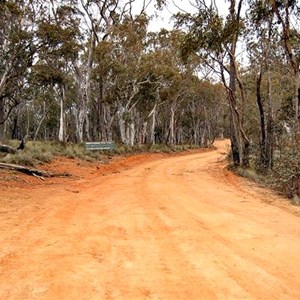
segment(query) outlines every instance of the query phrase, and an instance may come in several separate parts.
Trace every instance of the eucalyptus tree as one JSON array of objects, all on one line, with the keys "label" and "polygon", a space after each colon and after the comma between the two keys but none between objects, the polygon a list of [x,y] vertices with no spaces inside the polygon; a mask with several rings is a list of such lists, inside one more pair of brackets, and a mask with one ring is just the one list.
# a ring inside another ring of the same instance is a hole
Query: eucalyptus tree
[{"label": "eucalyptus tree", "polygon": [[163,29],[157,33],[151,33],[148,35],[147,50],[147,62],[152,75],[160,83],[157,86],[157,96],[154,102],[153,110],[151,110],[152,124],[151,140],[153,144],[153,139],[157,113],[159,112],[161,116],[160,121],[160,127],[164,137],[161,137],[166,143],[175,144],[182,141],[183,131],[181,122],[183,116],[186,111],[186,106],[188,99],[188,91],[192,85],[193,72],[195,71],[195,67],[190,64],[188,69],[180,56],[180,51],[179,46],[184,34],[181,30],[167,30]]},{"label": "eucalyptus tree", "polygon": [[179,46],[183,33],[178,30],[174,30],[170,31],[163,29],[155,35],[152,35],[151,45],[150,45],[149,51],[153,51],[152,56],[156,57],[156,63],[155,72],[159,79],[161,84],[160,89],[160,99],[164,104],[162,108],[166,107],[164,114],[164,139],[166,143],[173,144],[177,143],[176,135],[177,127],[181,104],[187,98],[185,97],[188,86],[185,81],[185,77],[182,60],[179,54]]},{"label": "eucalyptus tree", "polygon": [[270,4],[274,13],[276,16],[278,21],[282,28],[282,37],[286,52],[288,61],[289,61],[294,77],[294,82],[295,90],[294,94],[295,110],[295,140],[299,146],[300,144],[300,68],[300,50],[299,52],[300,44],[300,32],[298,26],[300,14],[299,15],[300,6],[297,0],[282,0],[278,1],[272,0]]},{"label": "eucalyptus tree", "polygon": [[25,94],[23,93],[28,86],[27,79],[29,72],[33,62],[36,51],[36,47],[34,30],[34,26],[33,22],[36,17],[32,8],[33,1],[18,1],[9,0],[0,2],[0,142],[3,142],[5,130],[5,123],[8,119],[12,110],[21,102],[24,101]]},{"label": "eucalyptus tree", "polygon": [[218,83],[214,84],[207,80],[201,80],[195,76],[189,80],[189,85],[187,109],[186,108],[184,127],[187,132],[186,136],[189,137],[191,145],[192,144],[203,146],[209,146],[214,142],[215,138],[224,134],[224,118],[226,118],[226,94],[222,84]]},{"label": "eucalyptus tree", "polygon": [[139,104],[144,101],[141,95],[145,90],[145,86],[149,84],[153,86],[154,82],[150,75],[151,73],[145,64],[146,50],[146,39],[148,22],[148,18],[145,14],[133,15],[127,13],[117,23],[112,26],[110,34],[105,40],[101,40],[95,47],[93,68],[91,76],[91,92],[94,111],[91,111],[92,118],[97,124],[94,128],[98,131],[99,135],[93,131],[93,135],[98,137],[103,140],[112,140],[112,130],[114,124],[118,126],[118,135],[123,143],[132,145],[138,142],[142,139],[140,135],[142,131],[141,118],[142,113]]},{"label": "eucalyptus tree", "polygon": [[[272,168],[273,164],[273,156],[275,139],[274,124],[274,100],[273,89],[272,72],[276,63],[274,61],[279,61],[282,54],[279,49],[280,42],[278,36],[277,25],[274,19],[274,14],[267,2],[259,0],[252,1],[249,1],[250,6],[248,14],[249,25],[248,25],[250,34],[247,38],[248,42],[247,48],[249,56],[252,72],[255,72],[255,91],[257,107],[258,107],[260,128],[260,140],[259,145],[260,151],[259,166],[264,169]],[[266,87],[263,86],[264,82],[264,78],[266,78]]]},{"label": "eucalyptus tree", "polygon": [[59,124],[58,138],[61,142],[66,140],[66,121],[65,116],[66,112],[65,108],[70,87],[73,83],[73,78],[70,74],[74,63],[78,58],[80,48],[80,36],[78,12],[75,8],[76,1],[71,0],[69,1],[50,1],[50,3],[45,3],[43,7],[44,11],[44,16],[38,23],[38,30],[37,34],[41,45],[38,53],[37,60],[34,66],[34,73],[37,80],[42,84],[50,84],[53,88],[54,94],[59,100],[60,109]]},{"label": "eucalyptus tree", "polygon": [[[110,107],[104,102],[105,86],[110,84],[105,84],[105,78],[100,76],[106,68],[107,58],[103,59],[103,67],[101,67],[102,62],[100,54],[106,42],[110,43],[111,36],[116,26],[128,17],[133,20],[135,13],[139,15],[143,14],[150,1],[143,0],[139,11],[133,9],[138,2],[137,0],[119,1],[121,0],[100,0],[96,1],[84,0],[80,0],[79,8],[83,14],[83,23],[84,33],[86,41],[85,58],[81,65],[76,67],[77,72],[82,93],[80,109],[79,113],[82,125],[85,119],[89,123],[89,113],[92,118],[94,115],[88,107],[92,107],[96,109],[97,124],[91,129],[95,136],[95,127],[97,128],[98,134],[97,138],[107,140],[112,138],[110,131],[114,117],[110,117]],[[98,92],[93,92],[97,86]],[[94,82],[96,72],[97,81]],[[89,127],[85,132],[89,133]]]},{"label": "eucalyptus tree", "polygon": [[[201,145],[201,146],[210,144],[213,140],[217,131],[220,132],[217,128],[214,116],[216,111],[220,112],[219,116],[223,115],[224,106],[220,105],[222,97],[215,91],[220,91],[219,87],[215,86],[208,81],[205,84],[202,79],[199,79],[199,58],[195,56],[191,56],[184,62],[181,56],[180,48],[181,42],[185,39],[186,35],[183,31],[176,29],[170,31],[163,29],[159,32],[149,33],[147,37],[147,51],[143,59],[145,66],[156,85],[152,85],[152,89],[149,95],[151,100],[147,102],[147,110],[151,119],[150,123],[150,141],[155,144],[155,138],[168,144],[188,143]],[[211,99],[218,99],[219,101],[215,103]]]},{"label": "eucalyptus tree", "polygon": [[182,45],[182,53],[183,57],[188,57],[192,55],[196,55],[200,57],[203,63],[210,67],[219,77],[222,81],[227,93],[231,119],[231,146],[233,157],[234,164],[245,166],[249,166],[249,150],[250,144],[249,139],[244,129],[244,113],[245,93],[244,86],[239,73],[239,67],[237,59],[237,50],[238,42],[243,30],[244,25],[244,21],[242,16],[243,0],[230,0],[227,16],[225,20],[219,13],[213,1],[208,6],[205,0],[195,1],[194,6],[197,10],[195,14],[185,13],[181,13],[177,14],[177,26],[182,27],[187,29],[187,35]]}]

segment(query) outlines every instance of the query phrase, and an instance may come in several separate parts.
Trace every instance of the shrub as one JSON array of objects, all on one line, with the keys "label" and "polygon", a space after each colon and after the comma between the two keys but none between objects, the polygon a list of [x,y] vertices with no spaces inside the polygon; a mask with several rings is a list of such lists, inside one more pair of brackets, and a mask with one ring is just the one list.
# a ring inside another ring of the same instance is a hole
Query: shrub
[{"label": "shrub", "polygon": [[292,199],[291,204],[296,206],[300,206],[300,197],[298,195],[294,195]]},{"label": "shrub", "polygon": [[[19,150],[16,154],[0,155],[0,161],[4,162],[29,166],[34,166],[41,163],[49,162],[56,156],[65,156],[72,159],[77,158],[89,161],[99,160],[112,154],[112,152],[102,151],[86,151],[83,144],[78,144],[43,141],[28,141],[24,150]],[[125,145],[118,145],[113,153],[118,155],[122,155],[130,153],[155,152],[156,153],[169,153],[179,151],[184,151],[193,148],[198,148],[197,146],[183,145],[171,146],[164,144],[160,144],[154,145],[148,144],[146,145],[129,146]],[[11,147],[16,148],[19,146],[20,142],[16,140],[12,140],[5,143],[11,146]]]},{"label": "shrub", "polygon": [[255,168],[250,168],[252,167],[247,168],[237,167],[233,165],[231,165],[231,169],[240,176],[243,177],[247,178],[259,184],[268,184],[268,177],[263,175],[256,170]]},{"label": "shrub", "polygon": [[296,195],[300,197],[300,154],[299,149],[296,145],[292,145],[281,150],[280,154],[276,158],[274,164],[273,171],[274,183],[276,187],[280,189],[285,195],[291,198]]}]

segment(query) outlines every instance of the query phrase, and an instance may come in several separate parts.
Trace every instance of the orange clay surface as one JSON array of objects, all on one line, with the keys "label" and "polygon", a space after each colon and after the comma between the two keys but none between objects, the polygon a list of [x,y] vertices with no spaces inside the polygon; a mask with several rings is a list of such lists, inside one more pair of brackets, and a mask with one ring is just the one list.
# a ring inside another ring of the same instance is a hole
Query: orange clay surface
[{"label": "orange clay surface", "polygon": [[90,163],[73,160],[60,159],[39,168],[46,170],[72,173],[72,177],[41,180],[37,178],[5,171],[0,171],[0,299],[72,299],[96,300],[101,299],[281,299],[300,299],[300,209],[277,195],[229,172],[225,168],[226,140],[215,143],[216,149],[211,151],[194,151],[179,155],[146,154],[111,159],[109,164]]}]

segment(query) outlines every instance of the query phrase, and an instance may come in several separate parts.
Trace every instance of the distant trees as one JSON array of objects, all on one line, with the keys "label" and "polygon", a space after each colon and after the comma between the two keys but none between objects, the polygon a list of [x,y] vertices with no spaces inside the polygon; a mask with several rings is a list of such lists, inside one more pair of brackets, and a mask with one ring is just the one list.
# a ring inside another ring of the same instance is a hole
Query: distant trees
[{"label": "distant trees", "polygon": [[[210,144],[219,133],[224,131],[223,117],[226,113],[224,90],[218,85],[198,77],[198,59],[191,60],[188,64],[180,57],[180,42],[186,34],[179,30],[168,31],[164,30],[157,33],[148,32],[149,18],[145,12],[147,5],[146,1],[141,5],[139,11],[133,9],[136,1],[96,1],[74,0],[63,1],[57,0],[47,1],[32,0],[16,1],[1,1],[1,15],[0,28],[1,32],[0,73],[0,142],[5,138],[21,138],[26,135],[32,139],[52,139],[62,141],[82,142],[86,140],[116,141],[129,145],[148,143],[164,143],[171,144],[188,143],[202,145]],[[215,118],[214,111],[218,111],[221,118]]]},{"label": "distant trees", "polygon": [[[299,4],[295,1],[231,0],[227,1],[228,11],[224,17],[224,9],[221,15],[214,1],[200,1],[191,1],[193,8],[193,13],[182,11],[176,15],[177,27],[185,30],[186,34],[183,38],[180,46],[182,55],[185,61],[194,57],[199,57],[199,66],[209,68],[213,73],[213,77],[217,76],[227,92],[230,120],[230,136],[233,162],[237,165],[244,166],[249,166],[250,160],[250,154],[254,154],[258,147],[259,151],[257,165],[264,170],[272,169],[274,162],[274,152],[286,135],[298,143],[299,137],[299,103],[299,50],[299,34],[296,25],[299,20]],[[295,99],[292,105],[291,98]],[[293,139],[290,133],[294,132]]]},{"label": "distant trees", "polygon": [[0,142],[4,141],[7,121],[11,115],[12,110],[23,102],[29,96],[28,83],[29,70],[32,65],[37,49],[34,30],[32,30],[32,23],[36,18],[35,13],[28,8],[30,1],[8,1],[0,1]]},{"label": "distant trees", "polygon": [[[274,161],[274,151],[287,132],[294,132],[292,139],[298,143],[300,115],[299,94],[299,33],[294,25],[298,18],[298,1],[231,0],[227,2],[228,10],[226,16],[221,16],[213,2],[201,0],[194,2],[194,14],[180,13],[176,16],[176,29],[148,32],[149,17],[146,13],[147,2],[143,2],[139,10],[135,9],[136,1],[114,1],[56,0],[48,1],[32,0],[14,1],[1,1],[0,38],[0,140],[7,138],[21,138],[26,135],[33,139],[56,139],[61,141],[114,140],[129,145],[148,143],[165,143],[169,144],[188,143],[203,145],[209,144],[218,136],[224,134],[230,136],[233,161],[236,165],[249,166],[250,154],[257,146],[259,154],[258,164],[267,169],[272,168]],[[165,1],[156,1],[159,6],[166,5]],[[285,74],[280,73],[279,67],[285,70]]]},{"label": "distant trees", "polygon": [[300,63],[300,53],[299,49],[300,45],[300,33],[299,29],[296,25],[299,20],[299,4],[296,0],[286,1],[271,1],[271,7],[273,12],[282,28],[281,34],[288,61],[291,67],[293,73],[294,79],[294,85],[295,125],[295,137],[296,143],[300,145],[300,69],[299,71]]},{"label": "distant trees", "polygon": [[[273,174],[281,185],[299,194],[300,189],[299,168],[298,152],[300,141],[300,35],[298,27],[300,7],[298,1],[232,0],[225,1],[228,10],[219,11],[215,1],[205,0],[190,1],[192,8],[191,14],[183,10],[174,16],[175,26],[172,30],[149,32],[151,16],[147,15],[147,6],[150,1],[63,0],[7,0],[0,2],[0,143],[9,138],[43,140],[57,140],[65,142],[102,141],[114,141],[128,146],[163,143],[172,146],[178,144],[209,145],[218,137],[229,137],[231,141],[231,155],[234,165],[243,167],[254,166],[261,172]],[[166,6],[168,1],[153,1],[159,9]]]},{"label": "distant trees", "polygon": [[[49,1],[31,0],[0,0],[0,144],[6,138],[22,138],[26,136],[31,139],[81,142],[91,140],[114,141],[128,145],[164,143],[170,145],[185,143],[203,146],[211,144],[218,135],[230,137],[232,158],[235,165],[246,167],[254,163],[258,169],[264,172],[274,171],[281,174],[282,159],[290,149],[298,148],[300,139],[300,55],[299,51],[300,35],[297,25],[300,9],[298,1],[230,0],[226,2],[227,10],[220,13],[214,1],[203,0],[191,1],[193,9],[191,13],[182,10],[175,16],[176,26],[170,31],[163,29],[159,32],[148,32],[150,18],[147,14],[148,1],[127,0],[121,1],[53,0]],[[293,178],[290,186],[300,186],[294,179],[300,177],[292,171],[282,178]],[[167,5],[166,1],[156,1],[156,6],[161,8]]]},{"label": "distant trees", "polygon": [[193,55],[197,55],[201,59],[201,63],[205,65],[213,71],[219,78],[227,92],[227,96],[230,114],[230,135],[233,160],[236,165],[249,166],[249,151],[250,143],[249,138],[244,128],[245,112],[244,108],[246,99],[244,85],[241,77],[237,59],[237,48],[238,42],[242,35],[243,29],[243,22],[241,14],[243,1],[237,1],[231,0],[229,3],[228,15],[225,21],[219,14],[217,8],[213,4],[207,5],[205,1],[198,1],[194,4],[197,8],[196,13],[192,15],[188,13],[179,13],[177,16],[177,22],[178,26],[187,26],[188,32],[182,44],[182,54],[184,57]]}]

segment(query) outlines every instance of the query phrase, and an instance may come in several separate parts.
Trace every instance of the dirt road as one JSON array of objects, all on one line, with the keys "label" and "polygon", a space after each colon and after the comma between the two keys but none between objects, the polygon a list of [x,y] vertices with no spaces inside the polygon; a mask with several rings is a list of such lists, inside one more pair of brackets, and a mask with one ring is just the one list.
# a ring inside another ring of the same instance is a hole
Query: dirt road
[{"label": "dirt road", "polygon": [[225,149],[224,142],[219,142],[215,151],[172,157],[146,162],[127,170],[105,176],[92,176],[88,179],[75,180],[65,183],[7,193],[0,200],[0,299],[204,299],[300,299],[300,211],[275,195],[224,170],[224,163],[219,162]]}]

